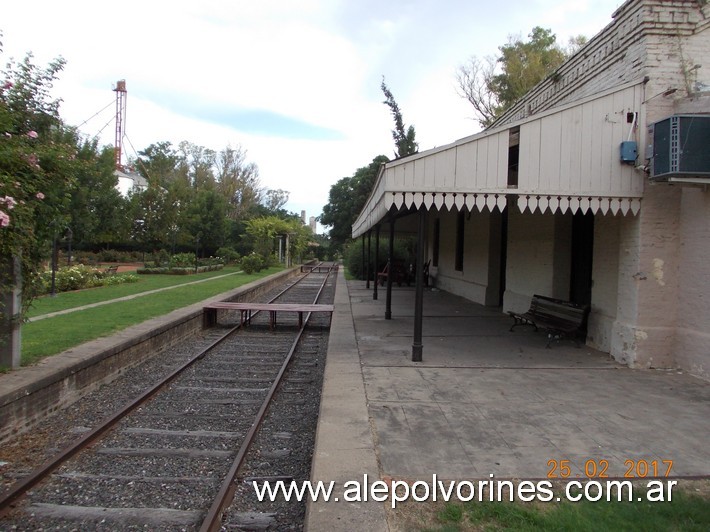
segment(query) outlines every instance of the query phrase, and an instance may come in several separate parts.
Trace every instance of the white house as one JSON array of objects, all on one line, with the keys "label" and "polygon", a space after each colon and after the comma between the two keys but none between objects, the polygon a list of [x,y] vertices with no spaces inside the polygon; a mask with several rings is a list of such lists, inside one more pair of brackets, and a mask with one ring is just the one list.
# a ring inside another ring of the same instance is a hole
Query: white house
[{"label": "white house", "polygon": [[116,170],[113,172],[117,179],[116,189],[124,196],[128,196],[129,192],[139,192],[148,188],[148,182],[144,177],[136,172],[129,170],[126,171]]}]

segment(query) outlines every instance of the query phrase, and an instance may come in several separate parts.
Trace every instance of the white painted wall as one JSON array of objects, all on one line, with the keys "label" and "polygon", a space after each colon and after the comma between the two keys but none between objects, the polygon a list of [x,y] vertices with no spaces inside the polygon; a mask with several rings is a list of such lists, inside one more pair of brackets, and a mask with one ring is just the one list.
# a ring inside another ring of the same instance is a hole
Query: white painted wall
[{"label": "white painted wall", "polygon": [[433,233],[434,221],[437,216],[441,219],[440,225],[441,235],[438,268],[431,268],[431,274],[436,277],[435,284],[437,288],[454,293],[477,303],[486,304],[486,297],[489,279],[489,249],[490,219],[487,213],[470,212],[465,214],[464,233],[464,248],[463,271],[455,271],[455,259],[456,225],[457,213],[443,210],[431,212],[428,219],[429,235],[429,246],[428,257],[432,257]]},{"label": "white painted wall", "polygon": [[553,295],[553,267],[555,255],[554,235],[555,229],[555,217],[551,215],[533,214],[523,214],[512,208],[509,215],[508,228],[506,286],[503,311],[525,312],[529,307],[532,294]]}]

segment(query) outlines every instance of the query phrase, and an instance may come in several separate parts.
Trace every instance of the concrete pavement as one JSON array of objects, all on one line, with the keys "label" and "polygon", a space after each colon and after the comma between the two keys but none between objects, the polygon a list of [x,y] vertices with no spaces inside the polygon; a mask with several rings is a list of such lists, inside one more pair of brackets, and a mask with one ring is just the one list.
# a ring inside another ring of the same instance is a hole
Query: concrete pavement
[{"label": "concrete pavement", "polygon": [[[630,469],[639,477],[647,464],[663,477],[672,461],[670,475],[682,477],[710,476],[710,383],[677,371],[633,370],[614,362],[608,355],[587,347],[576,348],[572,342],[562,342],[547,350],[545,335],[523,326],[510,333],[511,319],[496,309],[486,308],[445,292],[427,290],[424,302],[424,362],[411,362],[414,288],[394,288],[391,320],[384,320],[384,289],[380,290],[379,301],[372,301],[372,292],[360,281],[345,282],[341,271],[328,356],[312,480],[334,481],[361,480],[365,472],[371,480],[388,478],[431,481],[433,473],[440,479],[464,480],[497,479],[542,479],[558,473],[561,460],[568,460],[572,477],[583,477],[586,470],[606,464],[608,477],[623,477]],[[319,502],[309,505],[308,530],[387,530],[383,502]],[[373,479],[373,464],[367,453],[377,458],[377,474]]]}]

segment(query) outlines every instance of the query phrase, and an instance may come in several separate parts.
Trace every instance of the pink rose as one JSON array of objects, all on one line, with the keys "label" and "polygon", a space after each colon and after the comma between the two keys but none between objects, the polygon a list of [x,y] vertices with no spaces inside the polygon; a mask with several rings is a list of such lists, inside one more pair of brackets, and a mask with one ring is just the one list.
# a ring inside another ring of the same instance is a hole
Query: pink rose
[{"label": "pink rose", "polygon": [[39,163],[39,159],[36,154],[29,154],[31,155],[27,156],[27,160],[30,166],[38,170],[40,169]]},{"label": "pink rose", "polygon": [[9,196],[5,196],[5,197],[0,199],[0,203],[5,203],[8,209],[8,210],[12,210],[15,206],[17,203],[14,199],[14,198]]},{"label": "pink rose", "polygon": [[36,139],[38,138],[38,135],[36,131],[32,130],[28,132],[27,135],[29,138]]},{"label": "pink rose", "polygon": [[0,227],[6,227],[9,225],[10,221],[10,216],[4,212],[0,210]]},{"label": "pink rose", "polygon": [[36,198],[40,200],[42,200],[46,197],[45,196],[42,192],[37,192],[36,194]]}]

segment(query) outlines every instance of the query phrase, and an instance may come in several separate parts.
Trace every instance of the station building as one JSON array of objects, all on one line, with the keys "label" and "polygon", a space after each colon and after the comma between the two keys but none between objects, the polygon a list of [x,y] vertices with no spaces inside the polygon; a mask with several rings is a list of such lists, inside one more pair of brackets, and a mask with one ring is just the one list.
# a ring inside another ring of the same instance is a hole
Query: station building
[{"label": "station building", "polygon": [[613,15],[613,21],[482,133],[384,164],[369,199],[352,228],[353,237],[380,235],[380,230],[419,235],[431,284],[482,304],[521,313],[526,311],[534,293],[590,306],[586,343],[628,366],[642,368],[679,368],[710,380],[710,96],[710,4],[703,0],[626,0]]}]

